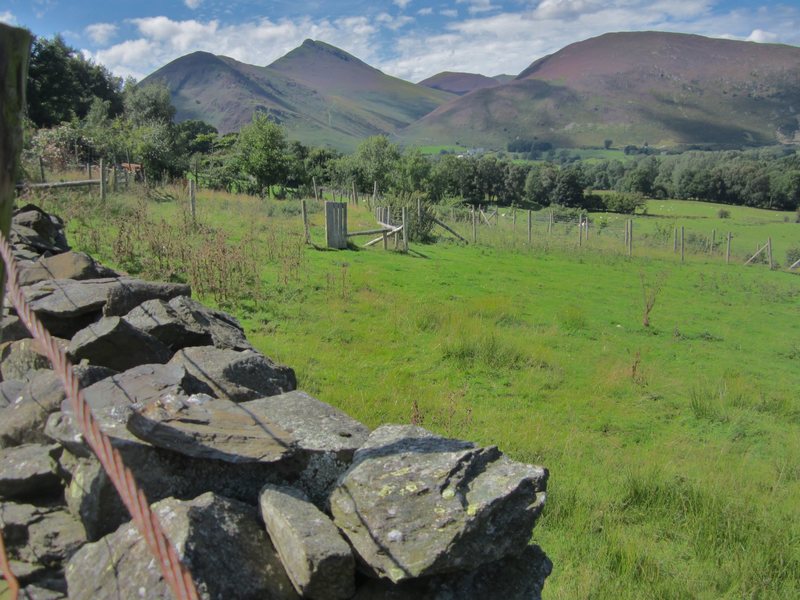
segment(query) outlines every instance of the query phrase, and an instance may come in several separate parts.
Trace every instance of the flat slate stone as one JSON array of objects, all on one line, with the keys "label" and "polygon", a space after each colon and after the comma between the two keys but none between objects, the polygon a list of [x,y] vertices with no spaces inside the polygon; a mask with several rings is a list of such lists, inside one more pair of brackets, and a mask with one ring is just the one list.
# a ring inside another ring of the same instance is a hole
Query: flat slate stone
[{"label": "flat slate stone", "polygon": [[[3,380],[8,379],[13,379],[25,381],[29,380],[32,372],[42,369],[49,369],[51,365],[39,343],[33,339],[29,338],[16,341],[0,346],[0,374]],[[68,341],[57,339],[57,343],[62,349],[66,348]]]},{"label": "flat slate stone", "polygon": [[190,295],[191,291],[188,285],[181,284],[149,282],[123,277],[84,280],[60,279],[42,281],[23,288],[27,300],[48,329],[55,335],[69,338],[101,316],[122,316],[144,301],[152,299],[162,299],[167,300],[180,295]]},{"label": "flat slate stone", "polygon": [[65,279],[80,280],[113,277],[120,276],[115,271],[101,265],[85,253],[68,251],[63,253],[41,258],[24,266],[20,269],[19,280],[20,285],[24,286],[31,285],[40,281],[55,279]]},{"label": "flat slate stone", "polygon": [[[16,380],[5,380],[0,382],[0,409],[6,408],[21,399],[22,395],[22,391],[26,385],[26,381]],[[0,413],[0,419],[4,418],[4,413]]]},{"label": "flat slate stone", "polygon": [[27,329],[17,315],[4,313],[0,322],[0,343],[20,340],[32,337],[31,336]]},{"label": "flat slate stone", "polygon": [[20,561],[53,569],[59,569],[86,541],[82,526],[62,507],[54,506],[39,506],[6,502],[0,504],[0,524],[9,555]]},{"label": "flat slate stone", "polygon": [[296,379],[294,371],[290,368],[273,362],[262,354],[252,351],[239,351],[216,348],[211,346],[185,348],[176,352],[169,363],[183,366],[190,375],[207,384],[215,396],[240,402],[290,391],[296,389]]},{"label": "flat slate stone", "polygon": [[136,328],[119,317],[104,317],[76,333],[70,342],[68,352],[71,358],[76,362],[87,360],[92,364],[103,366],[119,371],[124,371],[143,364],[167,363],[173,352],[153,336]]},{"label": "flat slate stone", "polygon": [[314,600],[335,600],[351,598],[355,591],[355,561],[350,548],[330,519],[296,490],[282,486],[267,485],[261,492],[259,500],[260,509],[267,531],[296,590],[302,597]]},{"label": "flat slate stone", "polygon": [[[26,383],[22,382],[14,399],[0,417],[0,448],[19,445],[26,443],[50,443],[50,439],[44,434],[44,427],[49,415],[59,410],[62,402],[66,397],[62,383],[58,376],[52,370],[40,370]],[[86,387],[114,374],[112,370],[103,367],[76,365],[74,371],[82,387]]]},{"label": "flat slate stone", "polygon": [[34,496],[48,496],[61,490],[61,482],[57,472],[56,459],[62,449],[57,445],[46,446],[38,444],[26,444],[12,448],[0,449],[0,498],[26,498]]},{"label": "flat slate stone", "polygon": [[513,462],[494,447],[480,448],[469,442],[441,438],[419,427],[388,425],[374,430],[366,444],[355,453],[353,464],[331,494],[330,504],[335,523],[342,530],[373,575],[396,582],[416,578],[472,569],[523,551],[529,542],[535,521],[544,506],[547,472],[544,468]]},{"label": "flat slate stone", "polygon": [[[190,501],[166,499],[152,506],[162,525],[167,536],[190,571],[202,599],[273,600],[294,600],[298,597],[253,507],[208,492]],[[73,556],[65,569],[70,600],[100,600],[126,598],[149,600],[173,598],[143,539],[131,523],[95,543],[87,544]]]}]

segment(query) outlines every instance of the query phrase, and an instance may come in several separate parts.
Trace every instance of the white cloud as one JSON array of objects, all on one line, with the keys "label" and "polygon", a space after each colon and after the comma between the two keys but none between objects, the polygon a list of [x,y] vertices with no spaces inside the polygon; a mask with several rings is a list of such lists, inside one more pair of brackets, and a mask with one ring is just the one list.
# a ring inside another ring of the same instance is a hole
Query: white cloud
[{"label": "white cloud", "polygon": [[395,31],[413,22],[415,18],[403,15],[393,16],[384,12],[375,17],[375,21],[388,29]]},{"label": "white cloud", "polygon": [[411,0],[393,0],[393,4],[397,6],[402,10],[404,10],[411,2]]},{"label": "white cloud", "polygon": [[767,43],[774,42],[778,40],[778,36],[774,33],[766,31],[759,29],[754,29],[751,33],[745,40],[762,43]]},{"label": "white cloud", "polygon": [[16,19],[14,15],[9,11],[0,12],[0,22],[10,25],[16,25]]},{"label": "white cloud", "polygon": [[116,33],[118,29],[116,25],[109,23],[97,23],[89,25],[85,29],[86,34],[97,44],[102,45],[106,45]]},{"label": "white cloud", "polygon": [[223,25],[218,20],[202,21],[193,19],[178,21],[162,16],[130,20],[138,32],[138,37],[89,53],[94,60],[104,65],[117,75],[134,77],[140,79],[168,62],[188,53],[200,50],[231,57],[239,61],[260,65],[268,64],[300,45],[307,38],[325,41],[373,64],[378,63],[376,36],[379,26],[363,16],[344,17],[339,19],[314,21],[308,17],[292,20],[274,21],[264,18],[239,24]]},{"label": "white cloud", "polygon": [[457,17],[459,12],[455,9],[444,9],[439,11],[439,14],[446,17],[453,18]]},{"label": "white cloud", "polygon": [[194,10],[198,8],[201,4],[202,0],[184,0],[184,4],[190,9]]},{"label": "white cloud", "polygon": [[426,7],[421,9],[417,11],[417,14],[421,16],[427,16],[432,14],[434,9],[430,7]]},{"label": "white cloud", "polygon": [[456,4],[469,4],[468,11],[471,15],[492,11],[498,9],[500,7],[491,3],[491,0],[456,0]]}]

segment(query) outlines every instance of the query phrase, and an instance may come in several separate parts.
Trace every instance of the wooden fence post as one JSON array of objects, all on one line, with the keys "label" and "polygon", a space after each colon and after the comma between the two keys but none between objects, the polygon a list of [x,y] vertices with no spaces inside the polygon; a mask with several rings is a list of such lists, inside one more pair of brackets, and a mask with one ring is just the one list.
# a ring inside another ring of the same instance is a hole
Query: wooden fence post
[{"label": "wooden fence post", "polygon": [[629,220],[627,219],[625,220],[624,241],[624,245],[626,250],[627,250],[629,237]]},{"label": "wooden fence post", "polygon": [[41,182],[44,183],[46,182],[43,160],[41,156],[38,156],[38,162],[40,173]]},{"label": "wooden fence post", "polygon": [[407,253],[408,251],[408,230],[410,223],[408,216],[408,207],[402,207],[401,215],[402,217],[403,248],[403,251]]},{"label": "wooden fence post", "polygon": [[476,216],[475,207],[473,206],[471,211],[472,215],[472,230],[473,244],[477,243],[477,229]]},{"label": "wooden fence post", "polygon": [[548,234],[552,234],[553,218],[553,209],[551,208],[549,212],[548,233]]},{"label": "wooden fence post", "polygon": [[579,216],[578,226],[579,236],[579,247],[582,247],[583,237],[583,225],[582,227],[583,220],[583,216],[581,213]]},{"label": "wooden fence post", "polygon": [[189,180],[189,195],[191,215],[193,223],[196,222],[196,192],[195,185],[196,185],[194,180]]},{"label": "wooden fence post", "polygon": [[419,222],[421,223],[422,219],[422,214],[421,199],[417,197],[417,217]]},{"label": "wooden fence post", "polygon": [[716,228],[712,229],[712,233],[710,245],[709,250],[709,254],[712,255],[714,254],[714,249],[716,241]]},{"label": "wooden fence post", "polygon": [[528,231],[528,245],[532,245],[532,211],[528,209],[528,219],[527,223]]},{"label": "wooden fence post", "polygon": [[[22,134],[23,116],[26,104],[25,97],[30,51],[32,40],[31,35],[25,30],[8,26],[0,23],[0,119],[3,125],[0,129],[0,229],[5,236],[9,235],[15,196],[15,187],[20,155],[23,143]],[[5,268],[0,260],[0,305],[2,302],[5,277]],[[12,578],[7,576],[10,590]]]},{"label": "wooden fence post", "polygon": [[732,236],[730,231],[727,235],[726,257],[726,264],[730,264],[731,248],[731,240]]},{"label": "wooden fence post", "polygon": [[354,205],[358,206],[358,193],[357,193],[355,181],[352,181],[352,189],[353,201]]},{"label": "wooden fence post", "polygon": [[767,247],[769,266],[770,270],[774,269],[773,255],[772,250],[772,242],[771,237],[768,237]]},{"label": "wooden fence post", "polygon": [[633,238],[633,221],[631,218],[629,221],[629,229],[628,252],[628,257],[632,256]]},{"label": "wooden fence post", "polygon": [[106,199],[106,179],[104,159],[102,157],[99,162],[100,178],[100,198],[103,203]]},{"label": "wooden fence post", "polygon": [[87,177],[88,179],[92,179],[92,166],[91,159],[89,159],[87,163]]},{"label": "wooden fence post", "polygon": [[319,201],[318,189],[316,183],[316,178],[312,176],[312,182],[313,190],[315,201]]},{"label": "wooden fence post", "polygon": [[681,226],[680,231],[680,247],[681,263],[685,262],[684,261],[685,255],[685,230],[684,226]]},{"label": "wooden fence post", "polygon": [[[304,229],[305,244],[310,244],[310,233],[309,228],[307,208],[305,199],[301,199],[301,211]],[[192,203],[193,209],[193,216],[194,214],[194,202]],[[194,197],[192,194],[192,198]]]},{"label": "wooden fence post", "polygon": [[377,204],[378,192],[378,187],[376,179],[373,183],[373,194],[372,199],[373,205]]},{"label": "wooden fence post", "polygon": [[673,253],[677,253],[678,249],[678,228],[676,227],[674,228],[673,245]]}]

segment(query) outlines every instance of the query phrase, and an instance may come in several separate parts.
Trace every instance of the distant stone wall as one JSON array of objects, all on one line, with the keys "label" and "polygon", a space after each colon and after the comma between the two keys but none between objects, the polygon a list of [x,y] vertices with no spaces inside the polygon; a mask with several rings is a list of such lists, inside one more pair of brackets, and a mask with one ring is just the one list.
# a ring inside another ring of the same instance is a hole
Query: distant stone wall
[{"label": "distant stone wall", "polygon": [[[295,372],[255,351],[235,318],[194,301],[186,284],[146,282],[117,273],[68,248],[61,220],[30,204],[14,212],[12,238],[27,301],[72,357],[88,403],[143,489],[204,598],[418,599],[538,599],[552,564],[538,547],[529,545],[532,529],[545,501],[547,470],[511,461],[497,449],[439,437],[416,426],[386,425],[372,431],[342,412],[296,389]],[[59,381],[11,308],[3,307],[0,350],[0,521],[14,570],[30,599],[168,598],[170,594],[154,561],[98,462],[79,433]]]}]

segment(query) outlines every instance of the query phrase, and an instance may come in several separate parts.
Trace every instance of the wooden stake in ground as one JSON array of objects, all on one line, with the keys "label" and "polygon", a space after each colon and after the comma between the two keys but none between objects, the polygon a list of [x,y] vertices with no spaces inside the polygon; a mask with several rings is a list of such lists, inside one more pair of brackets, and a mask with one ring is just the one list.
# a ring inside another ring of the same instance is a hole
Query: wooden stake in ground
[{"label": "wooden stake in ground", "polygon": [[532,211],[528,209],[528,219],[527,223],[528,229],[528,245],[532,245]]},{"label": "wooden stake in ground", "polygon": [[408,207],[402,207],[402,213],[401,211],[403,229],[402,227],[403,241],[403,251],[407,253],[408,251],[408,230],[410,223],[408,216]]},{"label": "wooden stake in ground", "polygon": [[[15,198],[15,186],[23,140],[22,135],[23,114],[26,106],[25,97],[29,59],[32,40],[31,35],[25,30],[8,26],[0,23],[0,122],[2,126],[0,130],[0,229],[8,237]],[[0,261],[0,304],[2,302],[5,273],[2,261]],[[12,592],[17,581],[12,575],[5,578]]]},{"label": "wooden stake in ground", "polygon": [[476,214],[475,209],[476,208],[472,207],[472,232],[473,244],[477,243],[477,229]]},{"label": "wooden stake in ground", "polygon": [[579,247],[581,247],[583,242],[583,217],[582,213],[579,217],[578,225],[579,237]]},{"label": "wooden stake in ground", "polygon": [[352,185],[352,189],[353,201],[354,205],[358,206],[358,195],[355,182],[353,180]]},{"label": "wooden stake in ground", "polygon": [[731,240],[732,236],[731,232],[728,232],[727,236],[726,257],[726,264],[730,264],[731,248]]},{"label": "wooden stake in ground", "polygon": [[100,174],[100,198],[103,203],[106,199],[106,176],[104,160],[101,157],[99,166]]},{"label": "wooden stake in ground", "polygon": [[681,226],[680,231],[680,247],[681,263],[685,262],[684,261],[685,255],[685,230],[684,226]]},{"label": "wooden stake in ground", "polygon": [[678,246],[678,228],[676,227],[674,228],[673,245],[673,252],[677,254]]},{"label": "wooden stake in ground", "polygon": [[548,233],[548,234],[552,234],[553,218],[553,209],[551,208],[549,212]]},{"label": "wooden stake in ground", "polygon": [[711,240],[709,248],[709,254],[712,255],[714,254],[714,249],[716,241],[716,229],[712,229],[712,233]]},{"label": "wooden stake in ground", "polygon": [[[310,243],[310,233],[309,228],[307,208],[305,199],[301,199],[301,211],[304,229],[305,243],[308,244]],[[194,201],[192,202],[193,212],[193,219],[194,217]]]},{"label": "wooden stake in ground", "polygon": [[189,192],[190,208],[192,220],[194,224],[196,221],[196,186],[194,180],[189,180]]},{"label": "wooden stake in ground", "polygon": [[317,188],[316,182],[316,178],[312,176],[312,182],[313,190],[315,201],[319,201],[318,189]]},{"label": "wooden stake in ground", "polygon": [[769,237],[768,240],[767,245],[767,249],[769,265],[770,270],[774,269],[773,255],[772,250],[772,244],[771,237]]},{"label": "wooden stake in ground", "polygon": [[628,247],[629,235],[629,222],[630,222],[627,218],[625,221],[624,243],[624,244],[626,251]]},{"label": "wooden stake in ground", "polygon": [[44,167],[42,157],[38,155],[38,161],[40,173],[41,182],[44,183],[46,182]]}]

